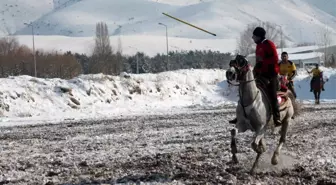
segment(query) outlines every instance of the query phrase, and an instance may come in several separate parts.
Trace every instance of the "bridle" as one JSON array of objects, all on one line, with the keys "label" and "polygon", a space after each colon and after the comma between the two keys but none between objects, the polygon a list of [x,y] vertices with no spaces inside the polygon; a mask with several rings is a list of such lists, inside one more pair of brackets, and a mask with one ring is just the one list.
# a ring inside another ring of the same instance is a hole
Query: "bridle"
[{"label": "bridle", "polygon": [[[238,55],[235,60],[231,60],[229,65],[231,66],[229,67],[234,67],[235,70],[237,75],[237,79],[236,81],[240,83],[236,84],[231,83],[228,79],[227,81],[230,85],[237,86],[241,85],[242,84],[249,83],[254,81],[257,79],[253,78],[252,80],[246,80],[248,81],[242,80],[240,80],[241,76],[246,75],[251,66],[245,58],[240,60],[240,62],[238,62],[237,63],[237,58],[240,56]],[[242,65],[240,67],[239,63]],[[242,62],[243,59],[243,64]]]},{"label": "bridle", "polygon": [[[231,60],[230,63],[230,67],[234,67],[235,71],[237,75],[237,79],[236,81],[240,82],[237,84],[232,84],[229,79],[227,81],[230,85],[237,86],[238,86],[256,81],[256,79],[254,78],[250,80],[241,80],[242,77],[245,76],[250,69],[251,66],[245,58],[240,58],[244,56],[237,55],[235,60]],[[253,98],[252,103],[248,105],[244,105],[243,102],[243,93],[244,91],[239,90],[239,95],[240,103],[243,108],[245,116],[246,116],[245,108],[253,104],[257,98],[259,94],[259,91],[257,91],[257,93],[255,97]],[[241,60],[237,61],[237,58]]]}]

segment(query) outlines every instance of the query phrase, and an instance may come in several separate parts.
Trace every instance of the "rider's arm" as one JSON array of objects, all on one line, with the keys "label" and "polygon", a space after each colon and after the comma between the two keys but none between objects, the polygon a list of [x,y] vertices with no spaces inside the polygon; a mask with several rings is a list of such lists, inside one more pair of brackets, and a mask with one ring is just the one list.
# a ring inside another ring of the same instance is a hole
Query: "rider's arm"
[{"label": "rider's arm", "polygon": [[266,51],[268,58],[267,57],[268,63],[268,71],[271,76],[275,76],[279,74],[279,66],[278,61],[279,61],[277,52],[276,47],[274,43],[270,41],[269,41],[266,43],[267,45]]},{"label": "rider's arm", "polygon": [[293,70],[292,73],[293,74],[289,77],[291,80],[295,78],[294,77],[297,75],[297,71],[295,70]]},{"label": "rider's arm", "polygon": [[297,74],[296,67],[294,63],[292,63],[292,67],[291,65],[292,69],[291,67],[292,73],[289,77],[291,79],[293,79]]}]

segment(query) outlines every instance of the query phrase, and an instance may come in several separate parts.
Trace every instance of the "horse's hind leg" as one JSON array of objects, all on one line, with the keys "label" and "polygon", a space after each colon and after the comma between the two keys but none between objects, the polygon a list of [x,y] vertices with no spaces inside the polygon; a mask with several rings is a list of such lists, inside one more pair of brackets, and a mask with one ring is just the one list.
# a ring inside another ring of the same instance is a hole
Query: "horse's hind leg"
[{"label": "horse's hind leg", "polygon": [[232,159],[233,163],[238,163],[238,160],[236,155],[237,151],[237,147],[236,136],[236,131],[237,130],[233,129],[231,131],[231,147]]},{"label": "horse's hind leg", "polygon": [[278,146],[277,147],[275,151],[274,152],[271,162],[273,165],[277,165],[279,161],[279,157],[280,151],[282,147],[286,140],[286,137],[289,124],[289,118],[286,117],[284,120],[283,124],[282,125],[280,133],[281,135]]}]

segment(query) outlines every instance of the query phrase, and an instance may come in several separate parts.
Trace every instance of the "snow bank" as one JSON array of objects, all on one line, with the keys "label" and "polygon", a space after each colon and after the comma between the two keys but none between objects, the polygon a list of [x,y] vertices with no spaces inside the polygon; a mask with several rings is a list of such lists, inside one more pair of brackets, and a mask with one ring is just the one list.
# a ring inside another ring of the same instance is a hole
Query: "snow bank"
[{"label": "snow bank", "polygon": [[[0,97],[0,110],[1,116],[11,119],[13,118],[24,121],[28,119],[59,120],[78,118],[101,118],[118,115],[163,113],[176,112],[193,108],[217,108],[226,105],[235,105],[237,101],[237,87],[229,87],[225,78],[225,70],[192,70],[182,70],[167,72],[156,74],[123,74],[119,76],[109,76],[100,74],[92,75],[82,75],[76,78],[68,80],[58,79],[43,79],[26,76],[11,77],[0,79],[1,84]],[[309,90],[309,76],[305,71],[300,70],[295,82],[298,98],[308,103],[313,101],[313,95]],[[326,85],[326,91],[322,93],[321,97],[322,101],[336,101],[336,71],[331,69],[324,69],[325,73],[325,77],[329,79]]]},{"label": "snow bank", "polygon": [[173,111],[183,107],[212,106],[218,106],[232,102],[234,102],[221,95],[225,93],[225,89],[221,89],[217,84],[225,79],[225,70],[180,70],[172,72],[166,72],[158,74],[143,74],[139,75],[131,74],[132,75],[124,74],[120,76],[109,76],[100,74],[92,75],[82,75],[76,78],[70,80],[56,79],[43,79],[26,76],[11,77],[0,79],[1,83],[0,98],[0,108],[2,115],[11,118],[24,118],[31,117],[47,119],[92,118],[100,118],[104,116],[131,114],[139,114],[155,112],[164,112],[168,110]]}]

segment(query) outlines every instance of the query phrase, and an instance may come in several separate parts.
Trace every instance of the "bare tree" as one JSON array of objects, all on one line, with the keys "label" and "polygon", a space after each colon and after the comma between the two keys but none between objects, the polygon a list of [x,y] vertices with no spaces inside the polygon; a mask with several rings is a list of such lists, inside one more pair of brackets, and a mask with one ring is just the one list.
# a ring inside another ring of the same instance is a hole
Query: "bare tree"
[{"label": "bare tree", "polygon": [[16,37],[12,36],[7,36],[0,39],[0,55],[2,55],[6,56],[14,53],[19,49],[20,45]]},{"label": "bare tree", "polygon": [[96,31],[95,46],[94,50],[93,55],[102,56],[107,56],[111,54],[112,52],[112,48],[110,42],[109,34],[107,25],[103,22],[100,22],[96,24]]},{"label": "bare tree", "polygon": [[107,74],[112,74],[117,72],[116,57],[114,54],[113,49],[110,43],[108,28],[105,22],[100,22],[96,24],[96,33],[95,44],[92,57],[92,61],[89,63],[91,64],[89,68],[91,73],[99,73],[101,72]]},{"label": "bare tree", "polygon": [[255,49],[255,44],[252,38],[252,34],[255,28],[259,26],[264,28],[266,32],[266,38],[274,42],[277,46],[284,47],[285,47],[286,43],[285,44],[285,39],[282,39],[282,30],[275,24],[268,22],[258,22],[254,23],[248,24],[246,29],[241,33],[237,41],[237,52],[240,54],[244,55],[248,55],[254,53]]}]

